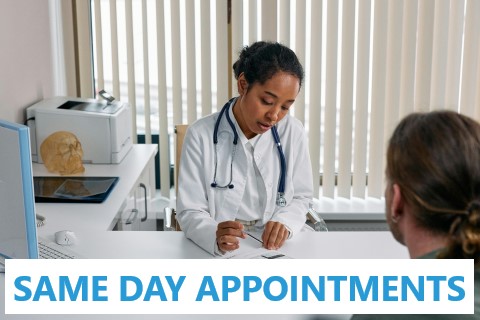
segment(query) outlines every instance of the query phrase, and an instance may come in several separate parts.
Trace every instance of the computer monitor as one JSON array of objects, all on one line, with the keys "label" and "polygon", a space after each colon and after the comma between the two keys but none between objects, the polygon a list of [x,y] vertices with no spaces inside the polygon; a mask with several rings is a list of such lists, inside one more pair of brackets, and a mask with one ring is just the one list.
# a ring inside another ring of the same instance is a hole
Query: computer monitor
[{"label": "computer monitor", "polygon": [[32,166],[30,146],[29,128],[26,126],[2,120],[0,120],[0,255],[9,258],[38,258],[38,252],[36,228],[35,203],[34,196]]}]

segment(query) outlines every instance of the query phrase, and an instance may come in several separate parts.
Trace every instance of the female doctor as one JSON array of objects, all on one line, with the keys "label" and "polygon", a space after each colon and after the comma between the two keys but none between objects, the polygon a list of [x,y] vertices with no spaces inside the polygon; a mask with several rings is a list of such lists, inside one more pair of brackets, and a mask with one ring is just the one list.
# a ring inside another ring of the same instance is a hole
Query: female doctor
[{"label": "female doctor", "polygon": [[306,135],[301,122],[288,114],[302,86],[303,68],[292,50],[278,43],[257,42],[242,50],[238,59],[233,66],[239,96],[228,101],[221,111],[198,120],[188,127],[183,144],[178,180],[177,219],[187,237],[212,254],[222,254],[239,248],[239,238],[245,238],[244,231],[253,228],[263,230],[262,235],[263,246],[268,249],[278,249],[303,227],[313,192],[312,175]]}]

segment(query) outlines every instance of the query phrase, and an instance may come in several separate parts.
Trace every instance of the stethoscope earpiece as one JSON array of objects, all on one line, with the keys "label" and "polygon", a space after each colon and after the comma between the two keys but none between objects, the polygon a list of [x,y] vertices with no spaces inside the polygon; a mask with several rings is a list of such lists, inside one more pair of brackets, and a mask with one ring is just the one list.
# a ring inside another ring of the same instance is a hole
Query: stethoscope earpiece
[{"label": "stethoscope earpiece", "polygon": [[233,183],[232,185],[231,183],[228,187],[229,189],[233,189],[234,187]]},{"label": "stethoscope earpiece", "polygon": [[216,186],[217,188],[217,184],[215,183],[211,183],[211,187],[215,188]]}]

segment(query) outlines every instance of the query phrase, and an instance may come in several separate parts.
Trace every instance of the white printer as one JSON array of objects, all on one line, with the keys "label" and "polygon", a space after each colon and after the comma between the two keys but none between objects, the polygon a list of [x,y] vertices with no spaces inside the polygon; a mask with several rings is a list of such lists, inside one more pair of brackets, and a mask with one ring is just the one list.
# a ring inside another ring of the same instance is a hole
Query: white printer
[{"label": "white printer", "polygon": [[55,97],[50,99],[45,99],[27,108],[26,112],[28,125],[30,129],[32,157],[33,161],[43,163],[40,153],[40,147],[43,141],[51,134],[57,131],[69,131],[76,135],[83,147],[83,163],[100,164],[120,163],[132,146],[132,136],[131,109],[127,103],[102,101],[87,99],[64,97]]}]

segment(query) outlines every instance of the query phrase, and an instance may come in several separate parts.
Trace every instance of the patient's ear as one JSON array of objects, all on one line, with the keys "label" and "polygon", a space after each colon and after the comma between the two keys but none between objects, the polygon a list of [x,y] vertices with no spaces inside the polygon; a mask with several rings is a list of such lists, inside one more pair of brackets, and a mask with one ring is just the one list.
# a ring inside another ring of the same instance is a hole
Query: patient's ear
[{"label": "patient's ear", "polygon": [[403,216],[405,206],[405,202],[400,188],[398,184],[393,184],[392,189],[392,198],[391,207],[392,219],[397,220]]}]

